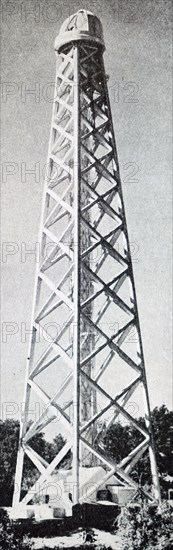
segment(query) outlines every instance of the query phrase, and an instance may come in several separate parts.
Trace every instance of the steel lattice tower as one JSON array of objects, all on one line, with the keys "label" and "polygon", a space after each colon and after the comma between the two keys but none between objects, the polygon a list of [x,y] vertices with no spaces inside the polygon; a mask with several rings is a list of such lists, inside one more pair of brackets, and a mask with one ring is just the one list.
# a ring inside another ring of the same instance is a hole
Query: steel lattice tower
[{"label": "steel lattice tower", "polygon": [[[97,481],[97,488],[107,481],[113,474],[127,486],[137,488],[137,484],[131,475],[132,470],[145,451],[149,451],[154,492],[148,496],[159,501],[160,495],[152,432],[149,401],[131,257],[112,119],[103,59],[104,43],[101,24],[98,18],[85,10],[81,10],[65,21],[55,42],[57,61],[55,91],[48,159],[49,168],[45,184],[40,239],[41,257],[36,276],[32,323],[32,330],[26,376],[25,399],[25,409],[21,423],[20,438],[15,481],[19,491],[15,491],[13,506],[21,501],[21,488],[24,454],[28,456],[40,473],[39,488],[53,472],[71,448],[73,456],[74,503],[83,501],[80,492],[80,466],[104,465],[105,477]],[[115,422],[120,416],[141,434],[141,442],[117,464],[106,454],[102,444],[102,433]],[[34,450],[30,442],[32,437],[55,420],[59,414],[68,434],[66,443],[50,465]],[[142,429],[137,419],[128,412],[128,403],[140,386],[143,390],[146,426]],[[45,404],[44,410],[28,430],[28,414],[31,392]],[[37,491],[38,483],[25,495],[25,504],[29,503]],[[61,327],[55,337],[48,336],[50,326],[57,324]],[[49,390],[49,383],[53,376],[54,391]],[[37,337],[41,330],[42,339]]]}]

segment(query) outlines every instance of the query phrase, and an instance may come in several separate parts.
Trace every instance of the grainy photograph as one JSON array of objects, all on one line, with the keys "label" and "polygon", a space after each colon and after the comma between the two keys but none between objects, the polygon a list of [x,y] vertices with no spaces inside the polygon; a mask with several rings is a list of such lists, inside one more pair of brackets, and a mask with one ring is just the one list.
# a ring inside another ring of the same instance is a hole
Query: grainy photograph
[{"label": "grainy photograph", "polygon": [[72,2],[64,0],[2,0],[1,7],[1,356],[1,391],[0,432],[1,454],[0,479],[0,550],[96,549],[101,550],[171,550],[173,546],[173,441],[171,320],[172,213],[171,38],[172,23],[171,0],[100,0]]}]

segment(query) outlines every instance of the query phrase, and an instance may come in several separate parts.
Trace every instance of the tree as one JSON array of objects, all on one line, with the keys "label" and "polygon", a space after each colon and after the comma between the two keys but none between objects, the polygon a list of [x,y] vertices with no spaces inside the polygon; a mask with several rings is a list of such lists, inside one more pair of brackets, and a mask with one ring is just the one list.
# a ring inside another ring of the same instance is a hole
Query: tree
[{"label": "tree", "polygon": [[0,476],[0,485],[1,501],[1,505],[6,506],[11,505],[12,498],[14,485],[14,481],[15,469],[17,454],[18,443],[19,431],[19,422],[12,420],[7,420],[5,421],[0,421],[0,441],[1,453]]},{"label": "tree", "polygon": [[[51,447],[52,459],[57,455],[63,446],[64,444],[64,439],[62,435],[60,434],[57,435],[53,440],[53,442]],[[62,468],[68,469],[71,467],[72,459],[72,454],[71,450],[69,450],[65,457],[62,460],[60,464],[56,469],[60,467],[59,466]]]},{"label": "tree", "polygon": [[156,452],[156,457],[158,465],[159,470],[162,475],[168,475],[173,476],[173,411],[169,411],[164,404],[159,408],[156,407],[153,411],[152,416],[153,429],[155,442]]},{"label": "tree", "polygon": [[[172,459],[173,451],[173,412],[168,411],[164,404],[159,408],[155,408],[151,414],[152,419],[156,451],[156,456],[160,478],[163,496],[167,497],[167,491],[170,485],[164,480],[168,476],[173,476],[173,463]],[[2,456],[0,470],[0,481],[1,503],[4,506],[10,506],[12,501],[17,453],[19,432],[19,421],[11,420],[0,421],[0,443]],[[101,443],[102,447],[111,458],[118,462],[127,455],[129,451],[136,447],[140,442],[142,438],[140,432],[130,425],[123,425],[118,422],[106,431],[104,429]],[[64,437],[60,434],[56,436],[52,442],[45,441],[44,433],[40,432],[33,437],[30,441],[31,446],[49,462],[53,459],[65,443]],[[139,480],[142,473],[142,484],[151,484],[151,479],[148,455],[144,454],[141,460],[136,464],[132,473],[134,478]],[[35,482],[39,475],[39,473],[27,456],[24,465],[23,490],[25,491]],[[69,468],[71,465],[71,450],[62,461],[59,467]],[[145,425],[144,419],[140,417],[139,422],[141,426]]]},{"label": "tree", "polygon": [[[142,438],[141,434],[135,429],[129,425],[123,425],[119,422],[115,423],[105,433],[103,437],[103,445],[105,448],[107,454],[118,462],[122,460],[126,456],[127,456],[130,451],[141,442]],[[140,424],[144,423],[143,419],[140,419]]]},{"label": "tree", "polygon": [[[19,422],[15,420],[11,419],[10,420],[0,421],[0,441],[1,453],[0,476],[0,482],[1,504],[3,506],[11,506],[13,494],[18,445],[19,433]],[[65,442],[64,437],[60,434],[51,442],[46,441],[42,432],[34,435],[30,442],[32,448],[37,452],[49,463],[56,456],[57,452],[61,449]],[[24,463],[24,469],[22,485],[22,492],[23,494],[32,486],[39,476],[39,472],[26,455]],[[61,467],[67,464],[67,460],[61,463]]]},{"label": "tree", "polygon": [[[163,496],[167,496],[168,485],[164,479],[167,475],[173,476],[173,412],[168,410],[164,404],[160,408],[156,407],[151,414],[156,453],[156,457],[162,490],[163,490]],[[133,426],[116,423],[109,428],[105,434],[103,440],[103,444],[106,451],[117,463],[126,456],[130,450],[134,449],[142,440],[142,436]],[[142,483],[151,484],[151,477],[149,459],[147,454],[145,453],[135,466],[133,473],[134,479],[139,480],[142,475]],[[144,418],[139,418],[138,421],[142,428],[145,426]]]},{"label": "tree", "polygon": [[171,550],[173,541],[173,532],[172,528],[173,518],[173,514],[166,503],[164,503],[159,507],[149,505],[145,502],[141,501],[137,508],[128,506],[123,509],[118,519],[118,533],[121,542],[119,546],[120,550]]},{"label": "tree", "polygon": [[20,530],[19,528],[18,530],[16,525],[15,528],[8,516],[7,512],[1,509],[0,512],[0,546],[1,550],[32,550],[33,546],[29,541],[26,536],[24,536]]}]

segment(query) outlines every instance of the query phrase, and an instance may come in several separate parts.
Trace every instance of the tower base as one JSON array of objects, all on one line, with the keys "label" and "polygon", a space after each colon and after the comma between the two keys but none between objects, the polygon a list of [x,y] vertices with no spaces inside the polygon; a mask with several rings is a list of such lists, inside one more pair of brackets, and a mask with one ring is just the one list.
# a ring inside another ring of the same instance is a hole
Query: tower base
[{"label": "tower base", "polygon": [[24,501],[20,503],[16,506],[7,510],[11,520],[24,519],[32,519],[36,521],[50,520],[55,519],[72,517],[76,518],[78,514],[80,521],[85,513],[92,518],[92,509],[95,518],[99,517],[99,507],[105,507],[105,513],[109,515],[108,509],[110,506],[110,517],[114,507],[118,508],[125,505],[133,499],[134,493],[134,489],[121,484],[114,475],[110,476],[108,483],[104,482],[105,470],[102,466],[95,467],[80,467],[79,471],[80,481],[79,505],[74,505],[73,495],[74,489],[73,470],[60,470],[55,474],[49,477],[41,487],[40,492],[30,505],[26,505]]}]

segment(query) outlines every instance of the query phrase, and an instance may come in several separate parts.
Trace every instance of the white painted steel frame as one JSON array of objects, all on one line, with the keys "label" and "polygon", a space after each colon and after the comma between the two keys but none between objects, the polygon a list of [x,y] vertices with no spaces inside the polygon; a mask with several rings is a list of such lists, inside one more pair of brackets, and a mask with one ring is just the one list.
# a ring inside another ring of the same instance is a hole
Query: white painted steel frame
[{"label": "white painted steel frame", "polygon": [[[57,67],[54,103],[48,157],[50,177],[45,183],[40,234],[41,258],[36,274],[32,320],[32,332],[27,363],[25,390],[25,411],[21,422],[19,448],[17,461],[13,507],[21,501],[21,492],[24,454],[28,456],[40,473],[39,479],[27,493],[22,502],[29,503],[48,477],[72,448],[73,455],[74,503],[81,502],[79,468],[81,462],[80,445],[106,467],[105,482],[115,473],[120,481],[136,489],[137,485],[130,474],[135,464],[145,451],[149,449],[153,486],[153,492],[147,496],[151,499],[161,500],[152,431],[150,409],[137,304],[129,242],[109,98],[101,48],[91,43],[80,42],[65,46],[60,53],[60,62]],[[113,406],[115,410],[106,423],[108,429],[120,415],[142,434],[143,440],[118,465],[108,457],[99,443],[102,433],[97,423]],[[52,422],[59,413],[69,435],[66,443],[50,465],[32,448],[31,438]],[[49,344],[39,358],[35,361],[36,336],[39,328],[45,333],[41,322],[54,312],[55,316],[62,306],[68,310],[68,315],[58,335]],[[136,373],[136,378],[113,397],[104,387],[104,373],[109,374],[109,368],[114,356],[118,358],[130,369]],[[59,383],[53,395],[49,396],[37,381],[37,376],[59,360],[71,370],[64,381]],[[146,415],[146,428],[141,428],[139,422],[128,413],[125,406],[139,385],[143,386]],[[129,317],[112,337],[98,325],[112,303]],[[52,415],[48,418],[43,414],[28,428],[28,413],[32,389]],[[85,389],[89,388],[90,396],[99,395],[108,402],[97,410],[91,407],[88,416],[84,419],[81,406],[85,395]],[[136,329],[138,340],[137,359],[131,358],[130,353],[123,350],[122,346],[132,327]],[[107,282],[100,272],[108,258],[123,269]],[[68,265],[55,285],[49,274],[51,267],[68,260]],[[73,397],[65,407],[58,401],[73,380]],[[128,278],[130,303],[117,294]],[[114,227],[103,234],[101,224],[107,215]],[[94,369],[94,363],[103,351],[108,352],[98,369]],[[63,338],[69,328],[73,331],[72,343],[64,344]],[[104,296],[104,302],[94,318],[95,300]],[[41,302],[42,284],[50,291],[45,301]],[[100,257],[93,267],[92,252],[100,250]],[[124,241],[124,248],[120,251],[115,248],[121,236]],[[54,227],[63,220],[64,225],[58,235]],[[81,276],[87,278],[89,291],[87,295]],[[55,247],[45,256],[45,249],[53,242]],[[91,442],[90,434],[96,425],[95,441]],[[89,344],[90,330],[94,335],[94,346]],[[100,191],[98,186],[106,182],[108,189]],[[97,215],[93,220],[92,207],[97,208]],[[64,183],[64,188],[59,194],[56,189]],[[92,366],[89,375],[85,368],[88,364]],[[66,411],[73,405],[73,415]],[[102,478],[94,487],[98,487],[104,482]],[[119,206],[115,208],[114,199],[117,198]],[[87,328],[84,334],[80,331],[82,326]],[[68,291],[63,288],[68,282]],[[87,114],[92,111],[92,119]]]}]

